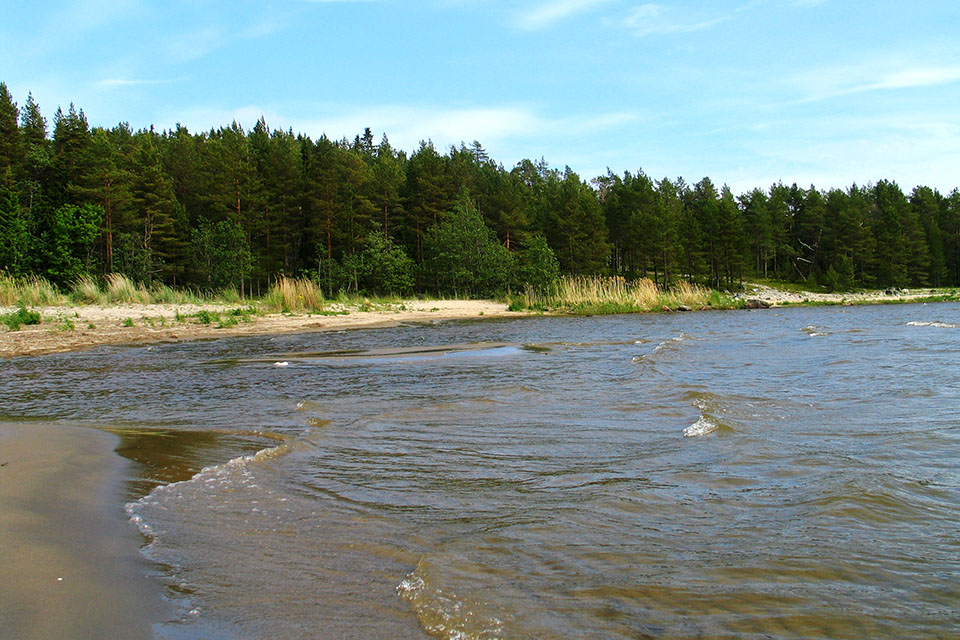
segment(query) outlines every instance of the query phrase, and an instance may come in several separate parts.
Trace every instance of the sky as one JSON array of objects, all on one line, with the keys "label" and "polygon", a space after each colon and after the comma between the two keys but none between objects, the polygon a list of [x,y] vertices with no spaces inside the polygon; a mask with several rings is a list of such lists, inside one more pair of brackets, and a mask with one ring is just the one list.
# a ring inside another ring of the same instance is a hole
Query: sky
[{"label": "sky", "polygon": [[409,153],[429,138],[440,151],[476,140],[508,170],[523,158],[544,159],[553,167],[574,169],[585,181],[604,174],[643,171],[654,179],[683,177],[690,184],[706,176],[740,193],[780,181],[825,189],[894,179],[906,191],[923,184],[947,193],[960,185],[960,3],[955,0],[713,0],[282,0],[73,0],[0,0],[0,77],[21,106],[31,91],[47,120],[73,103],[86,114],[91,126],[172,129],[178,122],[196,133],[238,122],[248,131],[262,115],[271,128],[351,140],[366,127]]}]

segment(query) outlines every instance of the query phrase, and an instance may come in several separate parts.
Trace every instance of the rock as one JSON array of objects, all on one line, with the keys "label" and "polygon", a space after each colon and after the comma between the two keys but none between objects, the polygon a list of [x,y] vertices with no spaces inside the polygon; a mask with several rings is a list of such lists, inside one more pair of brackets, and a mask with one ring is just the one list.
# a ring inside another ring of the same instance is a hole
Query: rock
[{"label": "rock", "polygon": [[746,301],[746,308],[753,309],[770,308],[770,303],[765,300],[757,298],[753,298]]},{"label": "rock", "polygon": [[685,312],[692,311],[692,308],[687,305],[682,305],[678,306],[677,310],[681,312]]}]

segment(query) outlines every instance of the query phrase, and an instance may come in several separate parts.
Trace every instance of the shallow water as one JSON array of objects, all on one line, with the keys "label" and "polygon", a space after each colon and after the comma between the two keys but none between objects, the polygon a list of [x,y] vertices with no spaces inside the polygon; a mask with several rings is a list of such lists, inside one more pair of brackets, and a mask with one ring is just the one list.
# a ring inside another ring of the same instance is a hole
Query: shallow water
[{"label": "shallow water", "polygon": [[149,541],[143,552],[157,563],[179,617],[157,625],[160,637],[477,638],[941,638],[959,635],[960,586],[960,360],[960,304],[943,304],[491,321],[126,348],[0,362],[0,418],[42,417],[107,427],[123,436],[122,454],[138,463],[139,477],[130,484],[127,512]]}]

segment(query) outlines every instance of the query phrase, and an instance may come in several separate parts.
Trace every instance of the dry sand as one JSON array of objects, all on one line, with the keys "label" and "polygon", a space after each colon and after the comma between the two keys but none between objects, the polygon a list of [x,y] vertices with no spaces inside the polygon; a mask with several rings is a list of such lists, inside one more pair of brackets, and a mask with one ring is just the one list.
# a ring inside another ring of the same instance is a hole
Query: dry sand
[{"label": "dry sand", "polygon": [[151,625],[163,619],[164,613],[159,587],[145,577],[146,562],[138,552],[142,540],[123,515],[121,489],[125,460],[113,453],[117,437],[94,429],[37,422],[0,423],[0,638],[153,638]]},{"label": "dry sand", "polygon": [[[447,300],[443,301],[407,301],[391,305],[373,306],[368,310],[352,309],[331,306],[328,314],[347,311],[347,315],[293,314],[275,313],[251,316],[249,321],[222,328],[216,323],[202,324],[192,315],[204,310],[219,313],[235,308],[239,305],[144,305],[88,306],[32,308],[41,313],[43,320],[39,325],[24,325],[17,331],[9,331],[0,324],[0,358],[70,351],[106,344],[141,344],[215,338],[240,335],[269,334],[350,329],[395,325],[401,323],[423,323],[455,319],[469,319],[526,315],[521,312],[509,312],[506,304],[483,300]],[[0,314],[16,310],[0,307]],[[134,326],[123,326],[129,318]]]}]

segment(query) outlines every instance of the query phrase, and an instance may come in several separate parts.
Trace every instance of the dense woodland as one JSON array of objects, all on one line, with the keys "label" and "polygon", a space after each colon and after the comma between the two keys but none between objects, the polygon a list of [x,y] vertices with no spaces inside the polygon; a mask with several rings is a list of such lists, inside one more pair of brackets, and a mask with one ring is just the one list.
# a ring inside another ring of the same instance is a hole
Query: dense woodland
[{"label": "dense woodland", "polygon": [[510,170],[490,158],[478,142],[441,151],[426,141],[410,154],[374,139],[369,129],[351,140],[312,139],[292,131],[271,130],[262,119],[248,132],[236,123],[208,132],[133,130],[128,124],[92,129],[81,109],[56,110],[49,123],[30,95],[20,107],[0,82],[0,271],[15,277],[37,274],[63,286],[86,274],[122,273],[137,281],[209,289],[231,287],[256,295],[281,275],[309,276],[332,294],[341,291],[490,295],[511,287],[546,284],[558,274],[646,276],[665,286],[681,277],[718,288],[738,286],[744,278],[761,277],[817,284],[833,289],[919,285],[960,286],[960,195],[919,186],[907,195],[893,181],[826,191],[779,183],[738,195],[706,178],[692,185],[681,179],[653,179],[642,172],[603,175],[587,182],[569,169],[558,170],[541,161],[523,160]]}]

